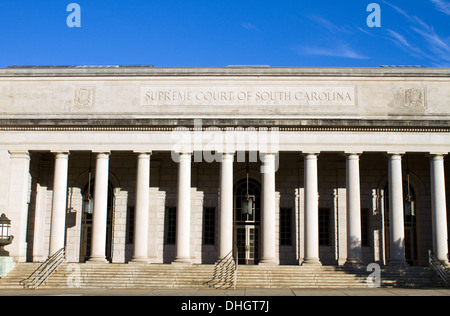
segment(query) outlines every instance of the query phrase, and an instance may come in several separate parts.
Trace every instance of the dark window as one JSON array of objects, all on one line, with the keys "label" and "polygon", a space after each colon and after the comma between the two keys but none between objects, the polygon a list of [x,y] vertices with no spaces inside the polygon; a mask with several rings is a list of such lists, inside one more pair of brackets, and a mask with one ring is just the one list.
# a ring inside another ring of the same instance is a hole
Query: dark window
[{"label": "dark window", "polygon": [[369,246],[369,209],[361,209],[361,238],[362,246]]},{"label": "dark window", "polygon": [[134,243],[134,237],[135,217],[135,207],[129,207],[128,209],[127,218],[128,216],[127,221],[128,225],[127,226],[127,239],[126,243],[130,244]]},{"label": "dark window", "polygon": [[320,209],[319,210],[319,245],[324,246],[330,246],[330,209],[326,208],[322,208]]},{"label": "dark window", "polygon": [[291,246],[292,244],[292,209],[290,208],[281,208],[280,211],[280,245],[285,246]]},{"label": "dark window", "polygon": [[166,236],[165,241],[166,239],[166,244],[175,244],[176,242],[176,217],[177,213],[175,207],[167,207],[166,210]]},{"label": "dark window", "polygon": [[215,208],[211,207],[205,207],[203,211],[203,244],[206,245],[214,245],[215,243]]}]

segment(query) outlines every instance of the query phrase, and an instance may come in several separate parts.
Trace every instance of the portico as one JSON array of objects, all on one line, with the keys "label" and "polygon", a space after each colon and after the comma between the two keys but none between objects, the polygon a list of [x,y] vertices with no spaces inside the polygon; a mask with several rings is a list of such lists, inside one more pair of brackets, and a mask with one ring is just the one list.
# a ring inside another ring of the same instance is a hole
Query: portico
[{"label": "portico", "polygon": [[[2,70],[0,85],[6,91],[17,91],[17,99],[21,100],[29,82],[49,81],[57,100],[67,98],[57,93],[65,85],[75,91],[66,114],[59,103],[46,103],[42,113],[30,116],[36,106],[1,107],[15,118],[1,117],[0,157],[7,180],[3,185],[6,193],[2,202],[12,223],[14,242],[8,249],[17,262],[43,260],[65,246],[68,261],[98,263],[159,263],[192,264],[212,263],[234,251],[245,264],[297,264],[304,265],[377,263],[391,265],[427,265],[427,250],[431,248],[441,261],[448,264],[448,220],[447,201],[449,165],[446,158],[450,148],[450,127],[445,113],[448,100],[440,89],[448,89],[448,74],[445,70],[399,73],[375,70],[347,71],[334,85],[323,73],[297,69],[296,75],[277,69],[259,70],[250,78],[238,70],[211,70],[200,75],[187,70],[153,69],[140,72],[138,79],[112,69],[103,78],[93,70],[57,73],[65,82],[50,80],[48,72],[13,80],[13,70]],[[208,100],[145,98],[173,86],[172,94],[188,95],[217,90],[227,97]],[[345,95],[346,99],[277,100],[261,98],[261,85],[269,95],[288,94]],[[94,212],[88,216],[82,204],[92,164]],[[430,92],[413,107],[403,98],[406,89],[418,89],[425,94],[425,85]],[[383,97],[375,102],[370,96],[375,86],[384,86]],[[241,203],[245,195],[255,195],[251,208],[245,211]],[[119,99],[132,107],[133,114],[117,103]],[[45,103],[48,96],[43,94],[36,100]],[[92,219],[89,225],[82,220],[87,216]],[[333,68],[327,74],[338,76]],[[6,94],[0,94],[0,101],[6,100]],[[118,86],[124,89],[120,93],[114,89]],[[203,126],[195,126],[200,118]],[[405,84],[404,75],[411,81]]]}]

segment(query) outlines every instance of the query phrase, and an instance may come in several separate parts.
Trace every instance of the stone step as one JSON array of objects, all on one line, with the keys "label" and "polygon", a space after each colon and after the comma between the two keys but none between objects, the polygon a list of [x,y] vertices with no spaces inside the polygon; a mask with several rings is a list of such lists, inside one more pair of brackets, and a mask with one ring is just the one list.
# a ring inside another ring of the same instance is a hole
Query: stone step
[{"label": "stone step", "polygon": [[[132,264],[82,264],[64,263],[46,282],[41,288],[68,288],[72,287],[95,288],[208,288],[212,284],[216,284],[219,280],[213,280],[214,265],[174,265],[152,264],[148,265]],[[363,269],[352,269],[343,267],[325,266],[319,267],[297,266],[243,266],[238,266],[237,279],[237,288],[360,288],[368,286],[366,282],[369,273]],[[402,269],[385,268],[381,269],[381,285],[387,287],[403,286],[408,287],[438,287],[442,285],[430,269],[419,267],[410,267]],[[0,288],[20,288],[19,282],[27,278],[40,264],[19,264],[8,276],[0,280]],[[231,271],[230,280],[235,280]],[[220,287],[224,283],[219,283],[216,287]]]},{"label": "stone step", "polygon": [[29,277],[42,263],[19,263],[7,276],[0,278],[0,288],[24,288],[20,284],[20,282]]}]

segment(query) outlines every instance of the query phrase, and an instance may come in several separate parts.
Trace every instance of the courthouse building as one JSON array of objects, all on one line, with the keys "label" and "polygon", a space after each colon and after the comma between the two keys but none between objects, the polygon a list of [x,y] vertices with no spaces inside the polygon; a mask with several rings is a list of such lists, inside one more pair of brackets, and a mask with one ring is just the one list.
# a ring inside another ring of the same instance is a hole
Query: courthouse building
[{"label": "courthouse building", "polygon": [[348,68],[286,68],[252,67],[198,68],[156,68],[148,66],[10,67],[0,70],[0,209],[12,222],[13,243],[6,247],[16,262],[42,262],[63,247],[68,262],[126,263],[130,262],[212,264],[233,251],[240,264],[305,265],[340,265],[356,263],[390,265],[428,265],[428,250],[433,251],[443,263],[448,263],[448,210],[450,163],[446,157],[450,150],[450,70],[413,67]]}]

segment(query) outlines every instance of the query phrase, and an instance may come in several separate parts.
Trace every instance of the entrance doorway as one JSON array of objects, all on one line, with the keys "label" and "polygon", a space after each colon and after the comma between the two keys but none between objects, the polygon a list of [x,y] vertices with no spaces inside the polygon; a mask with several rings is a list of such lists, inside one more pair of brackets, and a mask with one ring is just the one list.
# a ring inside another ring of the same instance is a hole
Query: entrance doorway
[{"label": "entrance doorway", "polygon": [[[83,202],[82,218],[81,237],[80,258],[80,262],[85,262],[90,259],[91,253],[92,233],[93,219],[93,215],[92,210],[88,212],[88,208]],[[112,184],[109,181],[108,188],[107,218],[106,241],[106,247],[105,251],[107,260],[111,262],[112,254],[112,223],[114,191]],[[89,188],[89,184],[86,186],[83,192],[83,197],[87,195],[88,192],[94,192],[95,183],[92,180]]]},{"label": "entrance doorway", "polygon": [[[260,259],[260,235],[261,213],[261,190],[260,183],[253,179],[244,179],[239,181],[235,188],[234,205],[234,246],[237,251],[238,263],[247,265],[258,264]],[[252,202],[250,208],[248,202],[248,196],[252,196]]]}]

